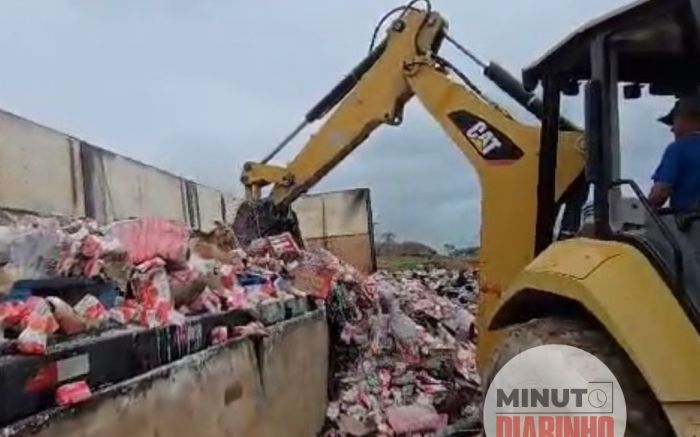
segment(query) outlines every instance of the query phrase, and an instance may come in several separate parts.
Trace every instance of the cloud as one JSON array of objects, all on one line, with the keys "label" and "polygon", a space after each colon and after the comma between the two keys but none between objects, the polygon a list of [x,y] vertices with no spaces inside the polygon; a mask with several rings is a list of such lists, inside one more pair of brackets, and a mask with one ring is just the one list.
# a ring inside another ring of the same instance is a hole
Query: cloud
[{"label": "cloud", "polygon": [[[3,54],[3,80],[0,84],[1,107],[124,154],[218,187],[236,192],[241,163],[262,157],[301,120],[304,113],[365,55],[371,31],[380,15],[397,4],[394,0],[306,1],[259,0],[248,2],[138,0],[78,2],[63,0],[41,3],[6,0],[0,15],[0,50]],[[436,246],[449,242],[468,244],[478,240],[480,187],[467,160],[415,101],[409,108],[403,127],[383,127],[317,186],[314,191],[370,186],[379,228],[396,232],[400,237],[421,240]],[[541,0],[535,3],[518,0],[493,0],[486,2],[434,0],[432,5],[450,20],[450,33],[484,57],[498,61],[515,73],[583,22],[626,2],[622,0]],[[633,126],[623,130],[623,142],[631,159],[625,162],[623,172],[646,181],[669,134],[651,122],[668,102],[652,100],[637,108],[623,107],[623,120]],[[493,86],[462,55],[447,47],[443,53],[468,74],[493,98],[529,121],[533,120]],[[277,162],[285,163],[298,151],[309,130]]]}]

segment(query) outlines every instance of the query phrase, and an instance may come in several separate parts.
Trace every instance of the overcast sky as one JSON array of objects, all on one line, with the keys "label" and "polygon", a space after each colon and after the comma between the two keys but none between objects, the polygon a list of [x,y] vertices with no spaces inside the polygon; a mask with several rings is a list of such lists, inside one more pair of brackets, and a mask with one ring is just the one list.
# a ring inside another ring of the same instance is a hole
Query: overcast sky
[{"label": "overcast sky", "polygon": [[[117,152],[222,189],[241,192],[237,182],[242,162],[262,157],[301,120],[304,113],[366,54],[371,31],[379,17],[398,2],[390,0],[199,0],[53,0],[49,1],[3,0],[0,16],[0,52],[2,56],[0,107]],[[370,186],[375,216],[380,231],[392,230],[403,239],[417,239],[441,248],[443,243],[469,244],[478,241],[480,189],[469,163],[414,101],[401,127],[383,127],[314,189],[318,191]],[[500,62],[515,73],[580,24],[628,1],[622,0],[433,0],[433,6],[450,20],[450,34],[485,57]],[[652,121],[667,103],[652,99],[623,112],[626,162],[622,172],[646,184],[669,134]],[[448,49],[443,53],[483,86],[484,81],[464,57]],[[484,86],[492,98],[512,108],[508,98],[489,85]],[[310,131],[278,158],[282,164],[298,150]],[[566,102],[574,118],[580,111],[578,102]]]}]

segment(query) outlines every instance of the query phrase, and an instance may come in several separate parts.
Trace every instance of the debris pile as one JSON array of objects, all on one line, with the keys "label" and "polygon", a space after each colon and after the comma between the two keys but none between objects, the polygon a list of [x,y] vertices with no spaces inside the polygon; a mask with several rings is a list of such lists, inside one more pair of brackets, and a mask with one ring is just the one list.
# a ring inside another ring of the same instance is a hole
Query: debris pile
[{"label": "debris pile", "polygon": [[8,293],[16,281],[21,280],[42,279],[63,276],[94,278],[109,276],[115,279],[124,279],[128,255],[125,249],[118,241],[101,230],[95,221],[89,219],[73,220],[62,218],[47,218],[27,216],[8,222],[0,227],[0,281],[0,294]]},{"label": "debris pile", "polygon": [[[264,323],[275,316],[267,308],[274,303],[286,304],[298,300],[305,302],[308,295],[322,299],[329,294],[334,276],[347,274],[346,269],[334,256],[322,250],[302,252],[290,234],[254,240],[246,249],[238,248],[232,231],[222,223],[209,233],[191,231],[181,224],[168,220],[153,218],[122,220],[100,228],[93,220],[63,220],[55,218],[26,217],[0,227],[0,319],[0,338],[9,339],[13,350],[25,354],[46,354],[49,340],[126,325],[137,325],[147,328],[184,324],[188,315],[245,309]],[[261,324],[253,324],[230,335],[259,335],[265,330]],[[75,286],[82,281],[90,281],[94,290],[75,294]],[[229,333],[219,329],[210,341],[220,343],[229,339]],[[55,283],[67,280],[63,288],[56,288]]]},{"label": "debris pile", "polygon": [[476,297],[475,281],[471,273],[440,270],[416,270],[391,274],[381,272],[356,283],[342,280],[330,298],[329,313],[332,334],[337,336],[336,343],[340,343],[333,352],[336,392],[328,408],[326,437],[351,436],[437,435],[455,422],[474,416],[480,383],[476,368],[474,348],[475,332],[473,311]]},{"label": "debris pile", "polygon": [[[391,274],[383,272],[366,277],[324,249],[302,250],[289,233],[254,240],[245,248],[240,247],[230,227],[221,224],[209,233],[193,231],[176,222],[153,218],[122,220],[103,227],[90,220],[62,220],[54,218],[24,218],[0,226],[0,342],[2,353],[46,355],[51,344],[79,334],[132,325],[146,329],[185,324],[190,315],[242,310],[252,315],[254,321],[243,326],[216,326],[208,332],[208,344],[220,344],[239,336],[267,336],[266,326],[280,320],[278,316],[296,305],[305,310],[309,297],[325,304],[332,338],[330,398],[325,437],[350,436],[438,435],[473,414],[480,388],[474,359],[476,287],[473,272],[456,272],[424,268]],[[58,406],[80,403],[92,395],[84,380],[63,386],[55,395]]]}]

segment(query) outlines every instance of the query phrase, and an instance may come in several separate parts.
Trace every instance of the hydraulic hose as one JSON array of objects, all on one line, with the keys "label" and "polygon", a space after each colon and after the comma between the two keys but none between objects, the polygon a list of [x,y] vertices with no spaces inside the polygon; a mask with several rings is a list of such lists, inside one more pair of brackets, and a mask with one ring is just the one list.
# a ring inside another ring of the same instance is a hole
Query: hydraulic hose
[{"label": "hydraulic hose", "polygon": [[[449,35],[445,35],[445,39],[461,52],[469,58],[481,68],[485,76],[537,118],[542,120],[544,110],[542,101],[533,93],[527,91],[519,80],[504,68],[495,62],[485,62]],[[560,115],[560,128],[569,131],[577,131],[581,129],[574,123]]]}]

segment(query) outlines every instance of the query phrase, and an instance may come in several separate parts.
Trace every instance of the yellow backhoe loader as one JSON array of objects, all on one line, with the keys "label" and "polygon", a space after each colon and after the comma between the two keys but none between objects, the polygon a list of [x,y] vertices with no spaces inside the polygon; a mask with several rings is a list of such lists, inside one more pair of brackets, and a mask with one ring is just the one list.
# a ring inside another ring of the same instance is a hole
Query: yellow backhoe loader
[{"label": "yellow backhoe loader", "polygon": [[[415,1],[386,15],[382,21],[397,15],[385,37],[358,66],[306,115],[304,122],[263,161],[245,165],[242,177],[249,202],[241,209],[234,225],[239,235],[272,233],[295,227],[290,204],[320,180],[380,126],[401,124],[403,106],[414,96],[464,154],[478,173],[482,190],[481,258],[478,360],[486,388],[496,372],[518,352],[543,344],[570,344],[595,354],[611,368],[624,390],[628,411],[626,436],[700,435],[700,274],[693,216],[678,218],[670,211],[653,211],[635,182],[619,178],[618,87],[626,97],[639,97],[645,85],[651,94],[679,94],[700,86],[700,8],[697,0],[644,0],[582,28],[526,71],[522,78],[530,91],[540,84],[545,92],[542,103],[497,65],[483,63],[450,37],[446,21],[429,7],[417,10]],[[437,53],[444,42],[450,42],[482,66],[487,76],[541,120],[541,127],[524,125],[481,95],[466,77]],[[560,114],[560,95],[575,95],[585,83],[586,137]],[[308,123],[319,120],[323,123],[287,167],[268,163]],[[626,185],[635,194],[634,205],[645,213],[644,221],[626,222],[621,187]],[[581,207],[592,191],[592,221],[585,233],[581,229]],[[263,189],[271,184],[271,191],[263,196]]]},{"label": "yellow backhoe loader", "polygon": [[[259,235],[268,235],[295,228],[295,218],[289,206],[367,139],[374,130],[383,125],[401,125],[403,108],[412,97],[416,98],[468,159],[478,173],[482,190],[481,265],[480,277],[483,299],[480,306],[480,320],[490,320],[503,292],[513,280],[551,240],[554,224],[550,211],[566,205],[561,234],[578,229],[581,205],[580,192],[583,187],[584,154],[582,133],[574,124],[559,116],[554,127],[561,148],[556,158],[540,152],[540,127],[523,124],[481,94],[469,79],[437,53],[444,41],[452,43],[483,67],[485,74],[535,116],[542,117],[542,103],[496,63],[484,63],[449,36],[446,20],[431,9],[421,10],[414,8],[415,1],[388,13],[380,23],[395,15],[399,15],[389,27],[386,38],[375,46],[361,63],[308,112],[303,123],[260,163],[245,163],[241,178],[249,201],[238,210],[234,223],[236,233],[244,244]],[[307,125],[321,119],[321,125],[287,166],[270,165],[269,161]],[[481,343],[488,346],[493,342],[485,328]],[[551,172],[542,165],[552,158],[556,160]],[[272,185],[270,192],[263,197],[263,188]],[[463,82],[454,81],[450,73]]]}]

